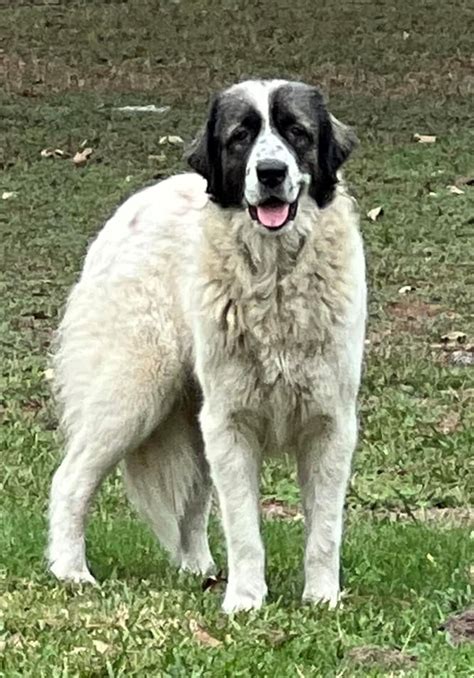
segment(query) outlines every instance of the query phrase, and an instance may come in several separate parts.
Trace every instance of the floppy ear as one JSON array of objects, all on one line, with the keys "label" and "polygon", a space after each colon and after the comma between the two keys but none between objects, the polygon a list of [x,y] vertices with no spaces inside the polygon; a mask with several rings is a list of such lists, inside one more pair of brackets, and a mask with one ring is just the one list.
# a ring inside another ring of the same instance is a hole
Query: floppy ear
[{"label": "floppy ear", "polygon": [[314,197],[319,207],[324,207],[331,199],[336,185],[338,181],[337,172],[341,166],[345,162],[356,145],[358,141],[353,130],[341,122],[334,116],[327,111],[322,97],[318,91],[317,104],[317,112],[319,124],[318,149],[318,172],[314,182]]},{"label": "floppy ear", "polygon": [[211,104],[207,121],[202,129],[193,143],[187,156],[187,161],[191,168],[206,179],[208,183],[207,192],[214,197],[219,194],[222,181],[221,176],[220,147],[216,132],[217,118],[218,114],[219,100],[218,96],[215,96]]},{"label": "floppy ear", "polygon": [[329,134],[329,162],[334,173],[338,170],[341,165],[346,161],[350,154],[357,144],[358,140],[354,131],[348,126],[339,121],[336,117],[329,113],[329,123],[330,127]]}]

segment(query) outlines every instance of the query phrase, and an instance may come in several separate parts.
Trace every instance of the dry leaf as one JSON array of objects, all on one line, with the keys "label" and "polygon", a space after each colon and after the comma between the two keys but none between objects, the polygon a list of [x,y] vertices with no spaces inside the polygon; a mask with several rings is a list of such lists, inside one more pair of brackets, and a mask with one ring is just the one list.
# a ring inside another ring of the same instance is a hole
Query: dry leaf
[{"label": "dry leaf", "polygon": [[179,136],[175,135],[166,135],[159,138],[159,145],[162,145],[166,143],[173,145],[179,145],[184,143],[183,139]]},{"label": "dry leaf", "polygon": [[464,194],[464,191],[459,188],[455,185],[448,185],[447,187],[451,194],[461,195]]},{"label": "dry leaf", "polygon": [[466,339],[466,333],[459,331],[452,331],[440,337],[443,343],[464,343]]},{"label": "dry leaf", "polygon": [[428,135],[415,133],[413,139],[419,143],[424,143],[426,144],[435,143],[437,139],[437,137],[433,135]]},{"label": "dry leaf", "polygon": [[48,158],[62,158],[66,156],[65,152],[61,149],[56,149],[46,148],[41,151],[41,157]]},{"label": "dry leaf", "polygon": [[438,194],[436,192],[432,191],[431,190],[428,194],[429,197],[437,197]]},{"label": "dry leaf", "polygon": [[17,192],[13,191],[4,191],[1,196],[3,200],[7,200],[13,198],[14,198],[17,196]]},{"label": "dry leaf", "polygon": [[459,429],[461,418],[459,413],[454,411],[448,411],[443,417],[437,424],[435,428],[437,431],[446,435],[454,432]]},{"label": "dry leaf", "polygon": [[100,640],[93,640],[92,642],[94,646],[94,647],[100,654],[104,654],[108,651],[110,650],[111,646],[108,644]]},{"label": "dry leaf", "polygon": [[410,35],[409,32],[405,31],[403,31],[402,36],[404,40],[407,40],[408,39]]},{"label": "dry leaf", "polygon": [[268,519],[288,519],[295,521],[303,520],[303,514],[296,507],[288,505],[280,500],[272,499],[263,500],[261,507],[263,516]]},{"label": "dry leaf", "polygon": [[77,151],[73,158],[73,162],[76,166],[80,166],[84,165],[93,153],[93,149],[90,147],[86,147],[81,151]]},{"label": "dry leaf", "polygon": [[219,640],[210,635],[195,619],[189,619],[189,628],[192,634],[195,641],[202,645],[213,648],[218,647],[222,645],[222,641]]},{"label": "dry leaf", "polygon": [[159,154],[154,154],[148,155],[148,160],[159,162],[165,162],[167,158],[165,154],[163,153]]},{"label": "dry leaf", "polygon": [[398,292],[400,295],[404,295],[410,292],[415,291],[415,289],[413,286],[409,285],[406,285],[399,288]]},{"label": "dry leaf", "polygon": [[373,221],[374,223],[378,218],[380,216],[382,216],[384,211],[382,206],[379,206],[372,209],[367,213],[367,217]]},{"label": "dry leaf", "polygon": [[168,106],[162,106],[158,107],[152,103],[148,105],[135,105],[137,106],[129,105],[115,108],[114,110],[125,112],[142,112],[163,113],[167,112],[172,107]]},{"label": "dry leaf", "polygon": [[202,592],[219,590],[223,588],[227,582],[227,579],[221,569],[216,575],[211,575],[206,578],[202,584]]}]

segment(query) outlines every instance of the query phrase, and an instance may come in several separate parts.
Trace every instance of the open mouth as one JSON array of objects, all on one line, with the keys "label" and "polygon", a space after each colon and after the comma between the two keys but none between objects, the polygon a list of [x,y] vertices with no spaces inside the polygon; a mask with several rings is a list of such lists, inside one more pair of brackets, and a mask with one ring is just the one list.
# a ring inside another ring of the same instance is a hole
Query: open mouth
[{"label": "open mouth", "polygon": [[271,198],[258,205],[249,205],[249,213],[252,219],[256,221],[266,228],[273,231],[280,229],[290,221],[294,219],[296,215],[298,202],[297,200],[292,203],[288,203],[275,198]]}]

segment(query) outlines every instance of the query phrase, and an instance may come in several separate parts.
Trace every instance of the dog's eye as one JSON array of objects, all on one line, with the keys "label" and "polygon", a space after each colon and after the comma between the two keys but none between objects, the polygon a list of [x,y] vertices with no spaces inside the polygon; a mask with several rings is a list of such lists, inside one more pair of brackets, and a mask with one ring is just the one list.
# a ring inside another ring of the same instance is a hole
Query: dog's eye
[{"label": "dog's eye", "polygon": [[306,130],[301,126],[297,124],[291,124],[287,129],[287,134],[291,136],[295,141],[308,141],[308,134]]},{"label": "dog's eye", "polygon": [[250,136],[249,130],[244,127],[240,127],[234,131],[229,140],[229,144],[231,145],[244,143],[249,140]]}]

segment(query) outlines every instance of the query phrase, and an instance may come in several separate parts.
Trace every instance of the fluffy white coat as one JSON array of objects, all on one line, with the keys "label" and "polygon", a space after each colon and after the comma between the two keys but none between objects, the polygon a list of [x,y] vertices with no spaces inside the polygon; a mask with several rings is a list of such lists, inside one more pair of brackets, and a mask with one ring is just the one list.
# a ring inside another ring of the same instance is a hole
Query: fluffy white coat
[{"label": "fluffy white coat", "polygon": [[364,259],[355,203],[340,182],[333,202],[320,211],[310,199],[302,196],[294,225],[277,238],[260,233],[244,210],[223,210],[207,198],[205,181],[196,174],[181,174],[139,192],[124,203],[104,227],[89,250],[79,282],[72,290],[58,335],[54,367],[57,391],[67,443],[66,455],[55,476],[51,493],[49,559],[52,571],[61,579],[93,581],[85,559],[84,526],[88,506],[103,477],[122,460],[129,494],[177,563],[185,569],[204,573],[213,567],[206,531],[212,479],[218,492],[228,550],[229,580],[223,607],[228,612],[260,606],[265,597],[264,554],[259,528],[258,470],[263,453],[289,452],[296,456],[307,530],[304,599],[336,604],[339,593],[339,557],[344,499],[356,437],[356,403],[364,338],[366,299]]}]

